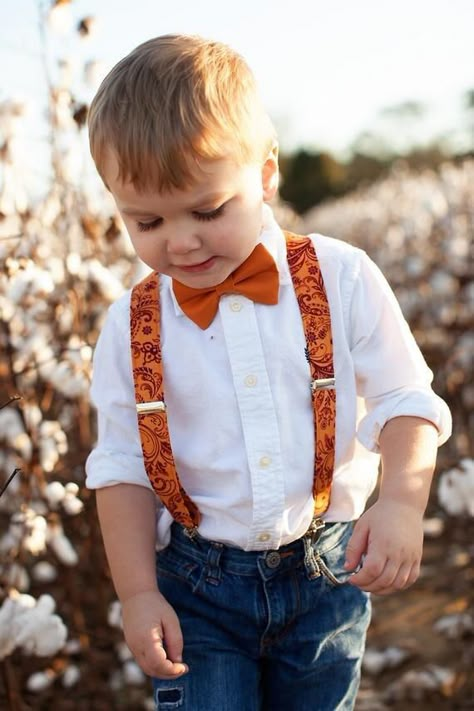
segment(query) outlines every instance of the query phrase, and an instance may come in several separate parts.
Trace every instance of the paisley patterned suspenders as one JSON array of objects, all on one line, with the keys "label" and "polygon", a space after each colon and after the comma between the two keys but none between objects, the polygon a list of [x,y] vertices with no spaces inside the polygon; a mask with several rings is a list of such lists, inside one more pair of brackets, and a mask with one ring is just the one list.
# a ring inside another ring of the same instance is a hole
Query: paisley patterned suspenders
[{"label": "paisley patterned suspenders", "polygon": [[[152,273],[133,288],[131,298],[130,316],[132,361],[138,422],[145,467],[153,489],[176,521],[191,531],[199,525],[200,513],[183,488],[176,470],[168,430],[164,392],[160,330],[159,278],[157,273]],[[316,518],[321,516],[328,507],[334,466],[335,448],[335,398],[333,353],[329,307],[320,267],[311,239],[285,232],[288,263],[301,314],[306,340],[306,356],[310,366],[312,399],[314,412],[315,456],[313,491]]]}]

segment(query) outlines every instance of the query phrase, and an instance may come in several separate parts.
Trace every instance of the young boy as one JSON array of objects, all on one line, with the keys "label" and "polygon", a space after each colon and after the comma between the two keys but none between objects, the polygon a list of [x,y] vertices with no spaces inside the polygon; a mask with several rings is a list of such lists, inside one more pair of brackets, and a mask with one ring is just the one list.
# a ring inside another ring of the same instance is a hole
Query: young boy
[{"label": "young boy", "polygon": [[[422,523],[438,446],[450,436],[450,411],[430,389],[431,376],[382,274],[361,250],[319,234],[305,239],[281,232],[267,204],[278,190],[277,136],[260,102],[250,70],[240,56],[226,46],[194,37],[169,35],[147,41],[122,60],[105,79],[89,110],[90,147],[100,175],[115,199],[138,255],[154,273],[111,307],[95,353],[92,395],[99,414],[99,442],[87,461],[87,486],[96,489],[100,523],[114,583],[122,606],[125,639],[141,667],[153,680],[157,708],[232,711],[353,709],[370,610],[369,593],[387,594],[410,586],[418,577],[422,548]],[[378,500],[363,513],[375,484],[381,455],[382,477]]]}]

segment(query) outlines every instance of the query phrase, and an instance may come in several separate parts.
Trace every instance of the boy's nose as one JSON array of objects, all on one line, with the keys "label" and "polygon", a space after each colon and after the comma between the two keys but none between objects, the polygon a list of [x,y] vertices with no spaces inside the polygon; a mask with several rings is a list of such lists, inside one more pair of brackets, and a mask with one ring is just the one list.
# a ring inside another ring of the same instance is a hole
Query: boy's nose
[{"label": "boy's nose", "polygon": [[178,255],[185,254],[200,248],[202,243],[198,235],[191,231],[187,230],[174,230],[167,240],[167,250],[169,254],[176,254]]}]

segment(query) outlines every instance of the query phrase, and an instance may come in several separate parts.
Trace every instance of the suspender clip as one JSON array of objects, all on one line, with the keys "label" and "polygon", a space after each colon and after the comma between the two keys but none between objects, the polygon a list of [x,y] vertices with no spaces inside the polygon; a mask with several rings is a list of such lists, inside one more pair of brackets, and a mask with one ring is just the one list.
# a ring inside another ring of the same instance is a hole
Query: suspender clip
[{"label": "suspender clip", "polygon": [[164,401],[156,401],[152,402],[136,403],[136,410],[138,415],[143,414],[147,414],[159,411],[166,411],[166,407]]},{"label": "suspender clip", "polygon": [[311,385],[311,389],[313,392],[317,390],[326,390],[335,388],[335,379],[334,377],[328,378],[312,380]]}]

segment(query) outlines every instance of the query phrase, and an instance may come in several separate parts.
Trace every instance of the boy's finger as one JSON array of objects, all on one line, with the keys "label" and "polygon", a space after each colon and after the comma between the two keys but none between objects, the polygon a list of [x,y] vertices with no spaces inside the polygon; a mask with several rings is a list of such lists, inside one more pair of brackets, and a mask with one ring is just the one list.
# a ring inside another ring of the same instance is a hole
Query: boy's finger
[{"label": "boy's finger", "polygon": [[365,558],[361,569],[349,577],[349,582],[371,593],[384,572],[386,563],[386,558],[378,557],[373,553]]},{"label": "boy's finger", "polygon": [[346,558],[344,566],[347,570],[355,569],[358,565],[362,556],[365,552],[367,547],[368,533],[368,529],[363,524],[361,519],[356,525],[347,545],[346,552]]},{"label": "boy's finger", "polygon": [[402,590],[407,587],[411,584],[410,577],[413,566],[410,561],[402,565],[399,570],[398,573],[391,586],[395,592],[397,590]]},{"label": "boy's finger", "polygon": [[172,621],[167,624],[164,624],[163,637],[163,642],[168,658],[173,662],[182,663],[183,643],[183,638],[179,622]]},{"label": "boy's finger", "polygon": [[180,676],[188,671],[187,665],[179,662],[174,662],[168,658],[166,652],[160,639],[157,638],[146,659],[146,669],[143,670],[149,675],[164,679],[167,678],[171,679]]}]

